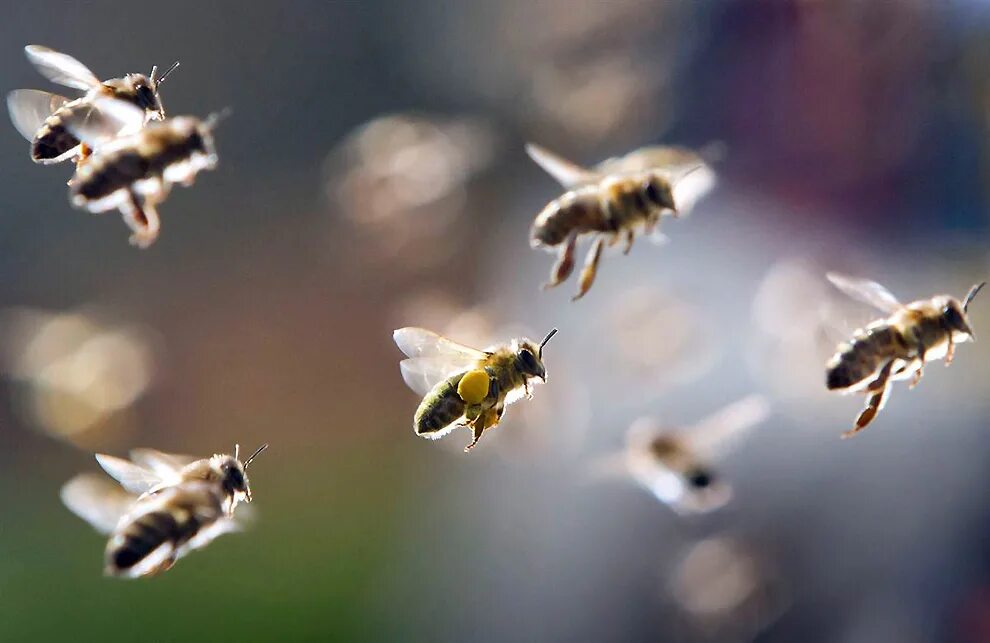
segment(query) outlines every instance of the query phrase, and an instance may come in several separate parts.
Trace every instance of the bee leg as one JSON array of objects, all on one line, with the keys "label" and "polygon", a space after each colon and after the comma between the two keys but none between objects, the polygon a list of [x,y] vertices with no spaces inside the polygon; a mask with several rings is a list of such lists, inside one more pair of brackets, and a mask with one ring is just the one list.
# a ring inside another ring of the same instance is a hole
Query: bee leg
[{"label": "bee leg", "polygon": [[877,378],[869,386],[867,390],[871,392],[867,400],[866,406],[857,418],[854,428],[842,434],[843,439],[848,438],[862,430],[874,420],[877,414],[884,406],[890,390],[889,376],[894,362],[890,360],[881,370]]},{"label": "bee leg", "polygon": [[625,246],[623,250],[623,255],[628,255],[632,249],[635,237],[635,232],[632,230],[627,230],[625,234]]},{"label": "bee leg", "polygon": [[594,282],[604,245],[605,238],[599,235],[595,240],[586,258],[584,266],[580,277],[578,293],[571,300],[576,301],[585,295]]},{"label": "bee leg", "polygon": [[471,443],[465,447],[464,451],[467,452],[475,447],[484,431],[496,425],[501,417],[501,411],[495,408],[491,408],[484,411],[471,426],[473,434],[473,439]]},{"label": "bee leg", "polygon": [[135,192],[129,190],[129,199],[122,204],[121,211],[125,222],[133,233],[130,239],[130,243],[143,249],[149,247],[157,238],[160,228],[160,221],[156,209],[151,201],[142,201]]},{"label": "bee leg", "polygon": [[578,236],[576,232],[572,232],[566,239],[564,245],[559,249],[558,258],[552,269],[550,281],[543,285],[544,289],[553,287],[561,283],[567,279],[573,271],[575,264],[574,258],[575,258],[576,245]]},{"label": "bee leg", "polygon": [[925,362],[925,350],[923,346],[919,344],[918,350],[917,365],[917,369],[911,382],[909,385],[909,389],[915,388],[920,382],[923,375],[923,370]]},{"label": "bee leg", "polygon": [[945,361],[945,366],[947,367],[951,364],[954,357],[955,345],[950,332],[948,340],[947,351],[944,359]]}]

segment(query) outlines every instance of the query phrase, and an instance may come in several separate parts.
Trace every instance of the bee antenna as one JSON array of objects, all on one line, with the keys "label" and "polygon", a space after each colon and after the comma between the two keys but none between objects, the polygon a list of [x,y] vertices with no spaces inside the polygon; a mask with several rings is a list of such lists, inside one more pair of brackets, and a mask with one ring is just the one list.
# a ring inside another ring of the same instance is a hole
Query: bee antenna
[{"label": "bee antenna", "polygon": [[968,312],[968,307],[973,299],[988,282],[985,281],[973,286],[969,291],[964,300],[963,304],[963,308],[964,312]]},{"label": "bee antenna", "polygon": [[234,456],[235,460],[240,458],[239,457],[239,444],[235,443]]},{"label": "bee antenna", "polygon": [[245,471],[251,463],[258,455],[269,447],[269,443],[265,443],[258,448],[247,460],[244,464]]},{"label": "bee antenna", "polygon": [[175,61],[172,66],[168,69],[156,80],[155,80],[154,76],[158,66],[153,67],[152,73],[151,77],[156,86],[160,85],[175,69],[179,67],[180,63],[179,61]]},{"label": "bee antenna", "polygon": [[542,351],[544,347],[553,336],[558,332],[558,328],[552,328],[541,342],[539,346],[539,351],[538,356],[542,359]]}]

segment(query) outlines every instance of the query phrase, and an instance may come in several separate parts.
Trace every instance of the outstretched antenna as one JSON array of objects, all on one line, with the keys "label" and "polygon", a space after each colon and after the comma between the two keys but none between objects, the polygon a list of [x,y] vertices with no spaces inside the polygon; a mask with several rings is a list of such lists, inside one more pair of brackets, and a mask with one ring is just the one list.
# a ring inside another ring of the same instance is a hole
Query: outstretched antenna
[{"label": "outstretched antenna", "polygon": [[235,460],[239,460],[239,444],[235,444],[234,455]]},{"label": "outstretched antenna", "polygon": [[269,447],[269,443],[265,443],[258,448],[244,463],[244,469],[246,470],[251,463],[258,455]]},{"label": "outstretched antenna", "polygon": [[211,131],[216,128],[218,124],[227,118],[232,114],[232,110],[230,107],[226,107],[219,112],[212,113],[205,119],[204,124],[207,129]]},{"label": "outstretched antenna", "polygon": [[179,67],[180,63],[178,60],[173,65],[162,74],[160,78],[155,79],[155,75],[157,70],[157,66],[153,67],[151,75],[151,79],[157,88],[175,69]]},{"label": "outstretched antenna", "polygon": [[558,328],[552,328],[549,332],[541,342],[539,348],[538,356],[542,359],[542,351],[544,347],[553,336],[558,332]]},{"label": "outstretched antenna", "polygon": [[969,291],[964,300],[963,304],[963,308],[964,312],[968,312],[968,307],[973,299],[987,283],[985,281],[973,286]]}]

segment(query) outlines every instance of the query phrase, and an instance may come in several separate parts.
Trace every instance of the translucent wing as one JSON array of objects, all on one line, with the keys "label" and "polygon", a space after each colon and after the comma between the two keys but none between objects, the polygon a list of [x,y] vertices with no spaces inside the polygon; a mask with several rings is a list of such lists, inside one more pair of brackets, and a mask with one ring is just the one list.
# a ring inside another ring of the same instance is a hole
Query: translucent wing
[{"label": "translucent wing", "polygon": [[853,278],[836,273],[830,272],[826,276],[829,281],[845,294],[854,299],[872,306],[888,314],[895,312],[901,308],[902,304],[883,286],[873,281]]},{"label": "translucent wing", "polygon": [[12,122],[19,133],[29,141],[33,141],[39,129],[52,114],[69,101],[68,98],[39,90],[23,89],[10,92],[7,97],[7,105]]},{"label": "translucent wing", "polygon": [[82,474],[73,478],[62,487],[60,497],[67,508],[91,525],[101,533],[108,534],[114,530],[120,519],[130,508],[136,500],[136,496],[125,491],[102,476],[95,474]]},{"label": "translucent wing", "polygon": [[162,476],[151,470],[137,465],[127,460],[103,454],[96,454],[97,461],[106,473],[118,481],[129,493],[142,494],[154,487],[169,480],[169,476]]},{"label": "translucent wing", "polygon": [[140,130],[144,123],[144,111],[132,104],[112,98],[99,98],[94,100],[91,108],[76,110],[64,121],[65,127],[80,140],[93,148],[97,148],[114,139]]},{"label": "translucent wing", "polygon": [[400,349],[407,357],[414,358],[426,356],[447,357],[451,359],[468,360],[476,360],[484,358],[487,354],[483,351],[465,346],[426,329],[414,327],[407,327],[394,331],[393,336],[395,342]]},{"label": "translucent wing", "polygon": [[187,465],[199,459],[193,456],[166,453],[152,449],[135,449],[130,452],[131,459],[133,463],[150,471],[164,479],[172,477]]},{"label": "translucent wing", "polygon": [[400,361],[400,368],[403,379],[410,388],[419,395],[425,395],[438,383],[457,373],[468,369],[473,362],[467,364],[445,357],[421,357],[408,359]]},{"label": "translucent wing", "polygon": [[46,47],[35,45],[25,46],[25,53],[33,65],[47,78],[55,83],[86,91],[101,84],[99,79],[84,65],[71,56],[57,52]]},{"label": "translucent wing", "polygon": [[729,405],[703,420],[687,431],[685,435],[699,455],[707,459],[714,459],[722,456],[752,428],[767,419],[771,410],[769,402],[762,395],[751,395]]},{"label": "translucent wing", "polygon": [[597,181],[602,177],[599,173],[580,166],[557,155],[542,147],[532,143],[528,143],[525,149],[530,158],[567,189]]},{"label": "translucent wing", "polygon": [[675,146],[649,146],[634,151],[621,157],[610,158],[595,166],[595,170],[603,174],[610,174],[630,172],[638,172],[653,169],[662,169],[676,173],[695,166],[707,164],[705,159],[695,151],[688,148]]}]

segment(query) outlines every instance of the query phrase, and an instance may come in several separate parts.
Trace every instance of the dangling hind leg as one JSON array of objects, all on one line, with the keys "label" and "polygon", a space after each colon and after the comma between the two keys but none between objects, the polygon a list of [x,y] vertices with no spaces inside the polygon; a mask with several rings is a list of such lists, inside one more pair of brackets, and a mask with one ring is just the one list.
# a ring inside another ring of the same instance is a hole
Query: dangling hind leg
[{"label": "dangling hind leg", "polygon": [[550,281],[544,284],[542,288],[547,289],[558,285],[567,279],[573,271],[575,264],[576,245],[578,236],[576,232],[572,232],[568,236],[558,252],[558,258],[552,269]]},{"label": "dangling hind leg", "polygon": [[595,240],[587,255],[583,269],[580,277],[578,293],[571,300],[576,301],[585,295],[592,285],[595,278],[605,242],[604,236],[599,235]]},{"label": "dangling hind leg", "polygon": [[483,411],[471,425],[473,435],[473,439],[471,443],[465,447],[464,451],[467,452],[475,447],[484,431],[497,425],[504,411],[504,407],[494,407]]},{"label": "dangling hind leg", "polygon": [[893,364],[891,360],[883,367],[875,380],[866,388],[869,393],[865,407],[856,420],[854,428],[842,434],[843,439],[848,438],[862,430],[872,422],[878,413],[884,406],[890,390],[889,378]]},{"label": "dangling hind leg", "polygon": [[149,199],[142,199],[133,191],[129,191],[129,197],[120,208],[125,222],[133,233],[130,238],[130,243],[143,249],[148,247],[157,239],[160,229],[160,220],[154,203]]},{"label": "dangling hind leg", "polygon": [[623,255],[628,255],[630,252],[633,246],[635,238],[635,233],[631,228],[625,232],[625,245],[623,251]]}]

